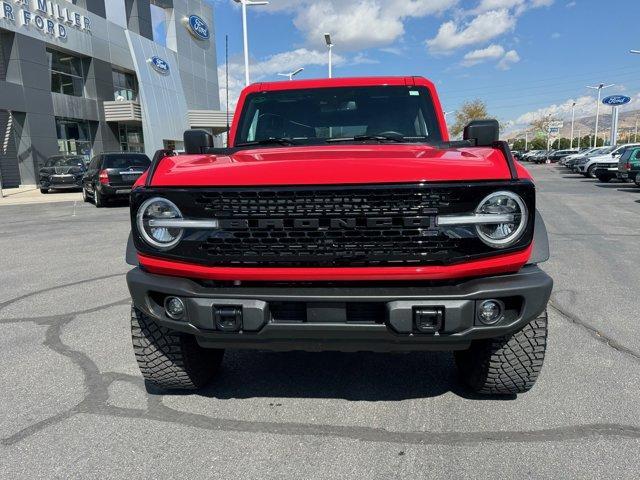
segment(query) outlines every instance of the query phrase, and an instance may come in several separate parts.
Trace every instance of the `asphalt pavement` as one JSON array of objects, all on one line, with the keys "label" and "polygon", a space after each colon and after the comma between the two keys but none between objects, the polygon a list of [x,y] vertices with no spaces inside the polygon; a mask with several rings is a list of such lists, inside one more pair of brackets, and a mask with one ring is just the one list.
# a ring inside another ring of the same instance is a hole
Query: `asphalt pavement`
[{"label": "asphalt pavement", "polygon": [[145,386],[135,362],[130,340],[129,301],[125,280],[124,248],[129,229],[128,209],[124,205],[101,209],[79,202],[0,206],[0,478],[255,478],[260,479],[367,478],[640,478],[640,334],[637,291],[640,284],[640,188],[618,183],[604,184],[570,174],[555,165],[527,165],[538,183],[538,204],[549,229],[552,257],[543,267],[556,281],[550,308],[550,339],[545,366],[536,386],[529,393],[506,399],[475,396],[459,384],[450,353],[378,354],[227,352],[220,376],[200,394],[187,395],[166,394]]}]

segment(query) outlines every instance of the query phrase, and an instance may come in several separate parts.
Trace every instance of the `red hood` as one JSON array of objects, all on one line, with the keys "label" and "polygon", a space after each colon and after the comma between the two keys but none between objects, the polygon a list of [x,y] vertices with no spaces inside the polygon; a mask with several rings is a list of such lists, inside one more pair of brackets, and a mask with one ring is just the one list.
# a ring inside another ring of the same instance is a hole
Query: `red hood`
[{"label": "red hood", "polygon": [[[508,166],[501,152],[491,148],[438,149],[422,145],[324,145],[320,146],[276,148],[264,148],[243,150],[229,156],[203,155],[184,155],[164,158],[153,177],[153,186],[220,186],[299,185],[386,183],[402,183],[448,181],[506,180],[511,178]],[[519,176],[529,178],[525,170],[519,166]],[[139,184],[145,180],[140,178]]]}]

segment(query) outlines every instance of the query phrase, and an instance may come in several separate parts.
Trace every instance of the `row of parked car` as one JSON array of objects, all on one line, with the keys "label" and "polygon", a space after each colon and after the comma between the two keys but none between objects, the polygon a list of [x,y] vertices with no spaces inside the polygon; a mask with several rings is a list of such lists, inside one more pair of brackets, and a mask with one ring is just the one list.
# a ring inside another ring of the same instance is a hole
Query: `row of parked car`
[{"label": "row of parked car", "polygon": [[104,206],[107,202],[117,198],[127,198],[135,182],[147,169],[150,164],[150,160],[144,153],[124,152],[113,153],[104,153],[94,156],[88,163],[84,156],[68,155],[60,155],[49,157],[39,171],[40,189],[41,193],[46,194],[53,190],[82,190],[84,202],[93,202],[97,208]]},{"label": "row of parked car", "polygon": [[579,150],[575,149],[548,151],[512,152],[519,161],[529,161],[537,163],[544,163],[548,160],[553,163],[558,163],[573,172],[589,178],[596,178],[602,182],[608,182],[615,179],[634,183],[640,187],[640,143],[631,143],[621,145],[590,148]]}]

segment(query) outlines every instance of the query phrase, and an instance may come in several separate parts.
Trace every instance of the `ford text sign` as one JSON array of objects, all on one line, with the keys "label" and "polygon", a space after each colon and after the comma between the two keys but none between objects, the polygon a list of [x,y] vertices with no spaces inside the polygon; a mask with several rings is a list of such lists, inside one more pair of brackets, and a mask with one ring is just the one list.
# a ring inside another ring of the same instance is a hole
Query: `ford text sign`
[{"label": "ford text sign", "polygon": [[152,67],[158,72],[162,74],[169,74],[170,69],[169,65],[166,61],[161,58],[157,56],[153,56],[148,60]]},{"label": "ford text sign", "polygon": [[604,98],[602,101],[603,104],[611,106],[618,106],[626,104],[630,102],[631,98],[627,96],[621,95],[614,95]]},{"label": "ford text sign", "polygon": [[210,37],[210,33],[209,28],[205,21],[200,17],[196,15],[190,15],[188,18],[187,26],[190,32],[197,38],[201,40],[208,40]]}]

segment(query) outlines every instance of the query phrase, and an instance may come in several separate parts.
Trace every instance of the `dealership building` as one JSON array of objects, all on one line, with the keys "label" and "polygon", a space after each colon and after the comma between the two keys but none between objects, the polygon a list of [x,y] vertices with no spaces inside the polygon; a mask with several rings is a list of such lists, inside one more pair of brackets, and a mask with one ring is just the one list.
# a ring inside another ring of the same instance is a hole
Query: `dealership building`
[{"label": "dealership building", "polygon": [[226,114],[220,111],[216,54],[212,6],[203,0],[0,0],[0,171],[4,188],[38,184],[38,170],[50,155],[81,154],[87,158],[104,151],[144,151],[150,156],[159,148],[181,148],[182,133],[189,128],[203,128],[217,136],[226,130]]}]

